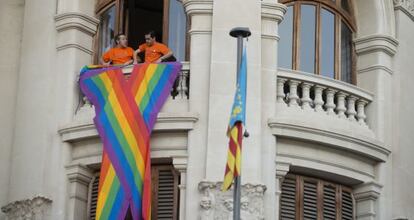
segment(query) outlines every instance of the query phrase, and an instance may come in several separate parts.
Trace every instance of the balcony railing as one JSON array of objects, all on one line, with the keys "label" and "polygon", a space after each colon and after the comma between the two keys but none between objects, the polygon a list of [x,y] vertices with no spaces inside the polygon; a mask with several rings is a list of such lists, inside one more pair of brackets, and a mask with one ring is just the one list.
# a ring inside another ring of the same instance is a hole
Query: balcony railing
[{"label": "balcony railing", "polygon": [[367,117],[365,109],[373,99],[373,95],[353,85],[324,77],[289,70],[281,69],[278,71],[277,84],[277,104],[291,108],[299,109],[302,111],[312,111],[337,117],[341,119],[346,120],[360,124],[362,126],[367,126],[366,120],[369,115]]},{"label": "balcony railing", "polygon": [[[180,71],[171,91],[171,98],[175,100],[180,99],[180,100],[184,100],[189,98],[189,81],[190,73],[189,62],[182,62],[182,67],[181,71]],[[83,94],[79,94],[82,96],[78,110],[84,106],[85,105],[86,105],[90,106],[91,104]],[[132,65],[130,66],[124,67],[122,71],[124,72],[125,77],[129,77],[132,71]]]}]

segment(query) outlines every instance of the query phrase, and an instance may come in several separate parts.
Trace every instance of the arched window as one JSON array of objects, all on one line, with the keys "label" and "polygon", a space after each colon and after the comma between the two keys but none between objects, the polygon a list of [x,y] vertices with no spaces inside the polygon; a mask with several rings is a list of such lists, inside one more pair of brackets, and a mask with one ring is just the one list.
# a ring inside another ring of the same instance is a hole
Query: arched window
[{"label": "arched window", "polygon": [[100,21],[98,33],[95,39],[95,62],[97,62],[103,53],[113,46],[115,36],[119,33],[125,33],[128,38],[128,45],[134,49],[137,49],[139,45],[145,42],[144,35],[147,30],[154,30],[157,34],[157,41],[164,43],[173,51],[174,55],[178,60],[183,61],[188,57],[186,36],[187,30],[187,20],[182,3],[177,0],[98,0],[96,6],[96,13]]},{"label": "arched window", "polygon": [[285,220],[316,219],[314,220],[351,220],[355,219],[354,214],[354,200],[351,188],[342,185],[329,182],[319,179],[297,175],[288,174],[282,184],[282,190],[280,201],[280,219]]},{"label": "arched window", "polygon": [[298,1],[292,0],[280,0],[289,7],[284,20],[279,27],[279,34],[280,38],[278,52],[278,59],[279,67],[291,69],[320,75],[344,81],[350,83],[355,83],[355,52],[352,40],[352,35],[355,29],[355,24],[350,0],[303,0]]}]

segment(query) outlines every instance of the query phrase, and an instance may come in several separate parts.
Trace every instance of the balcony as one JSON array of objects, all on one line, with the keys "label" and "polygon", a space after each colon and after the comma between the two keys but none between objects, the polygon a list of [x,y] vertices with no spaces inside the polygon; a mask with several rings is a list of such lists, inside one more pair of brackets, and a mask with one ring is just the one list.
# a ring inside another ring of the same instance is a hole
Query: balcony
[{"label": "balcony", "polygon": [[279,69],[277,77],[276,112],[275,117],[269,120],[269,125],[272,129],[272,133],[278,137],[300,140],[316,143],[359,154],[377,161],[385,161],[390,151],[385,148],[382,143],[378,141],[373,131],[369,128],[370,116],[366,111],[373,99],[373,94],[353,85],[321,76],[283,69]]},{"label": "balcony", "polygon": [[[186,135],[183,134],[192,129],[194,124],[198,119],[197,114],[188,112],[189,84],[190,71],[188,62],[182,62],[183,66],[175,82],[170,95],[160,112],[154,128],[154,132],[157,133],[161,132],[163,134],[155,134],[151,141],[155,138],[156,143],[161,143],[162,147],[164,147],[165,138],[169,137],[168,133],[172,133],[176,134],[176,138],[181,138],[184,140],[176,142],[181,144],[180,149],[185,146],[186,148]],[[85,141],[92,139],[96,139],[98,135],[92,120],[95,114],[94,108],[88,100],[84,97],[83,97],[75,114],[72,122],[63,126],[59,130],[60,135],[61,133],[62,140],[66,142],[75,143],[74,146],[81,145],[85,145]],[[127,78],[132,71],[132,66],[123,68],[123,72]],[[87,155],[73,155],[75,160],[76,158],[89,157]],[[99,146],[93,146],[94,151],[100,151],[101,147]],[[74,149],[72,153],[76,154],[76,149]],[[85,151],[80,151],[83,153],[89,154]]]}]

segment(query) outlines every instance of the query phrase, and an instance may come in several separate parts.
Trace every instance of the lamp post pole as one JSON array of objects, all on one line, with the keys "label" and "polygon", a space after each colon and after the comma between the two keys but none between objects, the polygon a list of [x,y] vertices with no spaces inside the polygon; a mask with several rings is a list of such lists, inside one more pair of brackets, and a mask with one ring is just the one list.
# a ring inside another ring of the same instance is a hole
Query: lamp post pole
[{"label": "lamp post pole", "polygon": [[[236,27],[231,30],[229,34],[233,37],[237,38],[237,74],[236,87],[238,82],[240,73],[240,69],[242,60],[243,46],[244,43],[243,38],[249,37],[251,34],[249,28],[243,27]],[[233,204],[233,220],[240,220],[240,212],[241,190],[241,175],[239,172],[239,176],[237,176],[234,180]]]}]

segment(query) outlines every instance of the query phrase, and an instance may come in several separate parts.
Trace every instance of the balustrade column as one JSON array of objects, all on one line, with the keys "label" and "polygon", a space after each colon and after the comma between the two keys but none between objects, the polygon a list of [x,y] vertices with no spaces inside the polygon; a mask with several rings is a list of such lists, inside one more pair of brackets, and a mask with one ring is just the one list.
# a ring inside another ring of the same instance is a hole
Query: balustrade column
[{"label": "balustrade column", "polygon": [[277,103],[280,104],[286,105],[285,101],[284,100],[286,96],[286,94],[284,92],[284,86],[287,80],[288,79],[280,78],[278,76],[277,83]]},{"label": "balustrade column", "polygon": [[345,113],[346,109],[345,104],[345,98],[347,94],[343,92],[338,92],[337,97],[337,106],[336,110],[339,118],[344,118],[346,117]]},{"label": "balustrade column", "polygon": [[324,112],[323,106],[324,102],[322,98],[323,89],[327,88],[319,85],[315,85],[314,90],[315,88],[315,98],[314,103],[315,107],[314,107],[316,112]]},{"label": "balustrade column", "polygon": [[365,110],[365,106],[369,103],[366,100],[362,99],[358,99],[357,102],[357,117],[358,123],[362,125],[366,125],[365,118],[366,120]]},{"label": "balustrade column", "polygon": [[334,96],[337,91],[331,88],[328,88],[326,91],[326,98],[327,100],[325,106],[326,110],[328,115],[333,115],[335,114],[334,109],[336,105],[335,106],[334,100]]},{"label": "balustrade column", "polygon": [[298,99],[299,101],[299,96],[297,94],[297,88],[300,82],[301,81],[293,80],[289,80],[289,96],[288,94],[289,102],[289,107],[297,107],[299,106]]},{"label": "balustrade column", "polygon": [[357,99],[357,97],[350,95],[347,99],[348,103],[346,104],[348,104],[346,114],[347,112],[348,118],[348,119],[352,121],[356,121],[355,117],[356,113],[355,108],[355,102]]},{"label": "balustrade column", "polygon": [[312,99],[310,97],[310,89],[313,85],[313,84],[305,82],[303,83],[302,84],[302,100],[301,98],[302,105],[302,109],[307,110],[311,110],[311,105]]}]

